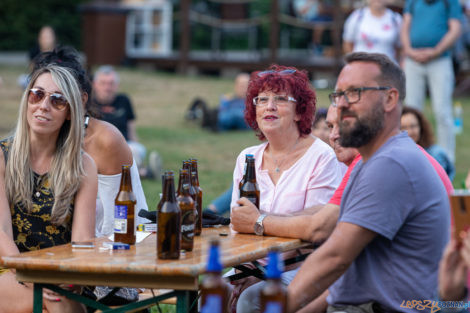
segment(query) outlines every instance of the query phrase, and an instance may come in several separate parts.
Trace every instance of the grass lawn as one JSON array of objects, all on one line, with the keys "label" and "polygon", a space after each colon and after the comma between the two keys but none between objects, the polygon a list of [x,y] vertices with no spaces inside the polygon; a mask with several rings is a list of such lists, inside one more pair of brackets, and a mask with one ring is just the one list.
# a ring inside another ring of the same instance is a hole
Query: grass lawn
[{"label": "grass lawn", "polygon": [[[206,131],[197,126],[184,120],[184,112],[195,97],[201,97],[213,106],[217,105],[219,96],[232,90],[233,80],[216,77],[189,77],[139,69],[119,69],[121,76],[121,91],[129,95],[135,107],[137,130],[141,142],[150,150],[157,150],[163,159],[164,168],[177,172],[181,166],[181,161],[193,156],[199,160],[199,179],[204,192],[203,205],[208,205],[210,201],[229,187],[236,158],[241,150],[248,146],[258,144],[258,140],[251,131],[222,133],[217,134]],[[0,136],[5,138],[14,126],[22,91],[16,82],[18,75],[25,72],[26,68],[0,65],[0,76],[3,80],[3,85],[0,89]],[[464,114],[464,133],[457,136],[456,165],[456,177],[453,185],[459,189],[470,166],[470,139],[465,136],[470,130],[470,98],[457,99],[462,103]],[[142,181],[150,210],[155,209],[161,189],[160,179]],[[319,90],[318,95],[318,107],[328,107],[327,95],[331,90]],[[426,108],[426,115],[433,120],[429,103]],[[158,312],[154,307],[153,312]]]}]

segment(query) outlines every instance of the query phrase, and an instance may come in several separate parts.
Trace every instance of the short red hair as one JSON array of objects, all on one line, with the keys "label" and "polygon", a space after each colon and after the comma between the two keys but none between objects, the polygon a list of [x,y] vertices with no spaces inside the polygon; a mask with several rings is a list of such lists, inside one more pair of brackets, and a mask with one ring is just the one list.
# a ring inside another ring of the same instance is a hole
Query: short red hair
[{"label": "short red hair", "polygon": [[[253,98],[257,96],[264,91],[271,91],[276,93],[285,92],[296,100],[296,113],[300,115],[300,120],[296,123],[301,137],[311,133],[312,122],[315,116],[316,104],[316,94],[311,86],[306,72],[297,69],[293,67],[288,67],[277,65],[272,65],[265,71],[258,71],[251,74],[245,105],[245,119],[248,125],[253,129],[260,140],[266,140],[265,136],[260,130],[256,121],[256,109],[253,103]],[[284,73],[279,73],[283,71],[287,71]]]}]

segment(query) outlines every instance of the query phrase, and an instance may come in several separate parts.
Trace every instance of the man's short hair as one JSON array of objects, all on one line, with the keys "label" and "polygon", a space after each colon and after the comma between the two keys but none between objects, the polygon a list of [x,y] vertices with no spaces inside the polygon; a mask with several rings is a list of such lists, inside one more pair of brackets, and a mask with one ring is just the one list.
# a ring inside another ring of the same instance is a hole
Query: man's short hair
[{"label": "man's short hair", "polygon": [[380,67],[381,74],[378,78],[379,83],[385,86],[389,86],[394,88],[398,90],[399,96],[399,101],[403,104],[406,94],[406,84],[405,75],[401,68],[394,62],[390,58],[383,54],[377,53],[355,52],[346,55],[344,59],[347,64],[354,62],[369,62],[374,63]]},{"label": "man's short hair", "polygon": [[112,74],[115,76],[116,83],[118,83],[120,82],[120,78],[118,74],[115,70],[113,66],[109,65],[103,65],[99,67],[98,68],[94,74],[94,79],[100,75],[103,74],[107,75]]}]

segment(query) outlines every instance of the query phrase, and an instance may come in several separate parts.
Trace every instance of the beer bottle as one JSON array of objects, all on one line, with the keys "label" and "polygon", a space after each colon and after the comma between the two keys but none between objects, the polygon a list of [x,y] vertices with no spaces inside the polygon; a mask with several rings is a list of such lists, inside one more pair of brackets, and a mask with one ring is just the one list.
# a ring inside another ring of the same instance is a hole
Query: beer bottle
[{"label": "beer bottle", "polygon": [[244,173],[242,178],[239,183],[239,190],[243,184],[245,180],[246,174],[247,165],[248,161],[249,158],[253,158],[254,157],[253,154],[245,154],[245,161],[243,173]]},{"label": "beer bottle", "polygon": [[136,198],[132,190],[131,176],[130,171],[130,165],[123,165],[119,192],[118,193],[115,199],[114,230],[114,241],[129,244],[135,244],[136,240],[135,210]]},{"label": "beer bottle", "polygon": [[260,292],[261,308],[261,313],[276,312],[287,312],[287,290],[285,285],[281,281],[281,276],[283,268],[280,258],[279,252],[276,250],[271,250],[268,255],[268,264],[266,274],[266,283]]},{"label": "beer bottle", "polygon": [[196,235],[200,235],[202,231],[202,208],[203,192],[201,187],[200,186],[198,176],[198,172],[197,159],[191,159],[191,180],[192,180],[196,190],[198,196],[197,199],[197,204],[198,216],[196,220]]},{"label": "beer bottle", "polygon": [[195,215],[194,201],[189,193],[190,183],[190,179],[189,175],[188,170],[182,169],[180,170],[179,183],[177,197],[178,204],[180,208],[182,217],[181,220],[181,250],[192,251],[194,243],[195,221],[196,213]]},{"label": "beer bottle", "polygon": [[162,185],[162,193],[159,194],[159,196],[160,198],[156,208],[156,212],[158,213],[163,203],[163,192],[165,189],[165,176],[168,172],[169,171],[165,171],[165,173],[161,175]]},{"label": "beer bottle", "polygon": [[240,198],[245,197],[253,203],[259,210],[260,197],[260,193],[258,185],[256,181],[255,162],[255,158],[247,158],[247,165],[245,177],[245,180],[243,184],[240,189]]},{"label": "beer bottle", "polygon": [[194,202],[194,207],[196,215],[195,218],[195,236],[200,235],[201,232],[198,233],[198,226],[199,218],[200,214],[202,217],[202,213],[200,213],[200,211],[198,203],[198,191],[196,187],[193,183],[193,179],[191,177],[191,166],[189,161],[189,165],[187,164],[188,171],[190,176],[190,180],[189,193]]},{"label": "beer bottle", "polygon": [[192,165],[190,160],[184,160],[183,163],[182,169],[184,169],[188,170],[189,174],[191,171],[191,169]]},{"label": "beer bottle", "polygon": [[168,171],[165,175],[165,181],[162,200],[162,204],[157,213],[157,254],[159,259],[178,259],[180,254],[181,230],[181,211],[176,200],[174,184],[174,175],[173,171]]},{"label": "beer bottle", "polygon": [[210,244],[208,261],[206,271],[207,273],[202,281],[200,286],[201,294],[201,313],[222,313],[228,311],[228,292],[226,284],[223,280],[221,273],[222,269],[222,266],[220,262],[220,257],[219,244],[218,240],[212,240]]}]

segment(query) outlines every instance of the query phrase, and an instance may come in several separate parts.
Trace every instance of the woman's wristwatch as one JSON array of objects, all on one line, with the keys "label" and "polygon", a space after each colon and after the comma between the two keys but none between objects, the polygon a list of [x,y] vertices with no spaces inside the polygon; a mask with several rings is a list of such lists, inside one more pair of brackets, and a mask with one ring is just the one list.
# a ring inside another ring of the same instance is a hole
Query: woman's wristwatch
[{"label": "woman's wristwatch", "polygon": [[254,233],[257,235],[262,236],[264,233],[264,229],[263,222],[264,218],[268,215],[264,214],[261,214],[258,218],[255,224],[254,225]]}]

